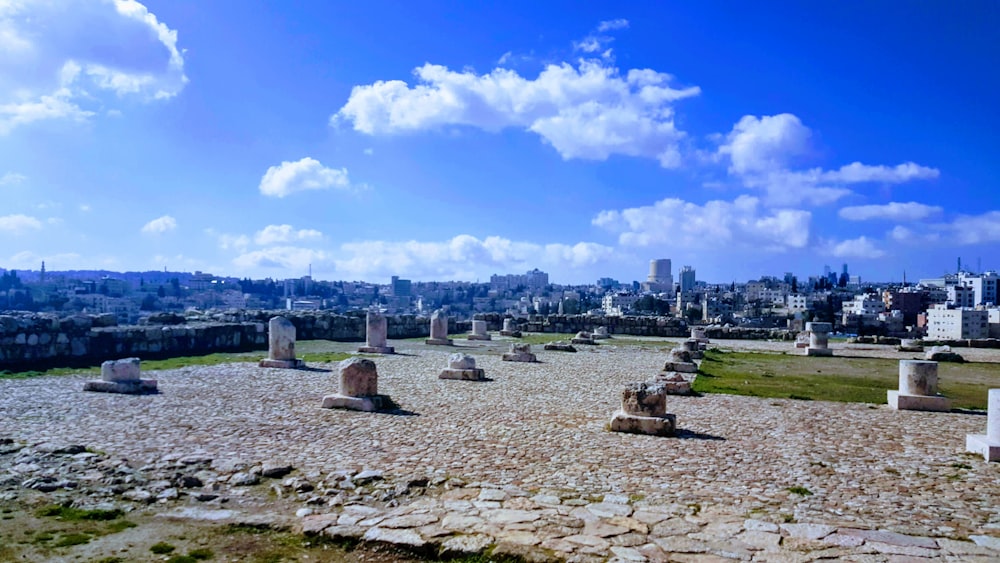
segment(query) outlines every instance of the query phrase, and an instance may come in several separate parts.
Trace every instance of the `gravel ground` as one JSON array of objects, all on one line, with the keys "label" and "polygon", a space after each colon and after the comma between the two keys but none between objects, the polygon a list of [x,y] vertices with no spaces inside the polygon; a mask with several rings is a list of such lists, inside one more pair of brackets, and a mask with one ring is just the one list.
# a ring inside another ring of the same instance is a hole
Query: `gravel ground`
[{"label": "gravel ground", "polygon": [[[169,456],[201,455],[257,461],[282,460],[305,472],[376,469],[390,476],[442,474],[467,481],[568,498],[622,497],[637,507],[651,506],[679,513],[712,514],[719,522],[751,516],[773,522],[791,521],[937,537],[1000,536],[1000,467],[964,453],[965,434],[984,432],[986,421],[982,414],[897,412],[885,406],[729,396],[669,397],[667,411],[677,415],[678,437],[660,438],[605,432],[624,383],[651,379],[663,365],[663,352],[608,343],[568,353],[536,351],[540,364],[502,362],[496,352],[507,343],[461,343],[461,348],[435,348],[409,342],[394,342],[398,355],[377,357],[380,393],[393,397],[404,414],[376,414],[318,409],[322,397],[338,389],[334,365],[313,365],[307,370],[266,369],[247,363],[143,373],[159,381],[160,395],[128,396],[82,392],[83,375],[0,381],[0,435],[29,443],[52,442],[84,444],[141,465]],[[491,381],[472,382],[437,379],[450,354],[458,350],[473,353]],[[833,344],[840,355],[913,358],[882,346]],[[719,348],[789,351],[793,343],[713,341]],[[998,350],[961,349],[968,360],[1000,360]]]}]

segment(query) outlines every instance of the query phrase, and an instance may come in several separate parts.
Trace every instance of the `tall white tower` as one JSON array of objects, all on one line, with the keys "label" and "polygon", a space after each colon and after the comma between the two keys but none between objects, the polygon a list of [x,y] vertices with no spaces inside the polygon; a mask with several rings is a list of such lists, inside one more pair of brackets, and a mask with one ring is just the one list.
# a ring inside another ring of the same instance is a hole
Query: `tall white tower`
[{"label": "tall white tower", "polygon": [[671,272],[672,268],[670,259],[655,259],[650,261],[650,269],[647,282],[652,290],[673,292],[673,278]]}]

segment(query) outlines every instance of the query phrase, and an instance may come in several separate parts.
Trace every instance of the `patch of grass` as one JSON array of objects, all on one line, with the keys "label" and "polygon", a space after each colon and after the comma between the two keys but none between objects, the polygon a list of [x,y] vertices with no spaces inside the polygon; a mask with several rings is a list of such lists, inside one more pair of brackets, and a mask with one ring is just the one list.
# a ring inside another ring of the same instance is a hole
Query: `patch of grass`
[{"label": "patch of grass", "polygon": [[42,543],[51,541],[56,537],[53,533],[49,531],[43,531],[35,534],[35,535],[32,541],[36,543]]},{"label": "patch of grass", "polygon": [[964,463],[963,463],[956,462],[951,464],[951,467],[959,469],[972,469],[972,466]]},{"label": "patch of grass", "polygon": [[520,343],[535,345],[542,345],[561,340],[568,341],[574,337],[576,333],[524,333],[520,339],[515,339]]},{"label": "patch of grass", "polygon": [[193,558],[196,560],[209,560],[214,558],[214,554],[211,549],[207,548],[198,548],[188,552],[188,556]]},{"label": "patch of grass", "polygon": [[111,556],[112,557],[106,557],[99,559],[93,561],[92,563],[125,563],[125,560],[119,557],[115,557]]},{"label": "patch of grass", "polygon": [[176,547],[170,544],[163,542],[159,542],[150,546],[149,551],[155,554],[167,554],[175,551]]},{"label": "patch of grass", "polygon": [[61,535],[60,538],[52,545],[56,547],[65,547],[84,544],[88,543],[92,538],[91,534],[75,532]]},{"label": "patch of grass", "polygon": [[900,473],[897,469],[890,467],[884,468],[884,472],[893,475],[899,475]]},{"label": "patch of grass", "polygon": [[197,563],[198,559],[194,558],[189,555],[176,555],[167,559],[167,563]]},{"label": "patch of grass", "polygon": [[109,510],[95,509],[81,509],[56,505],[50,505],[37,510],[36,515],[40,517],[52,517],[65,522],[94,521],[109,521],[117,519],[123,516],[123,511],[116,509]]},{"label": "patch of grass", "polygon": [[803,496],[810,496],[814,493],[808,489],[804,487],[798,486],[794,486],[787,489],[791,493]]},{"label": "patch of grass", "polygon": [[[694,391],[702,393],[723,393],[774,398],[788,398],[885,404],[887,390],[898,388],[898,361],[891,359],[831,357],[809,357],[790,354],[778,354],[754,352],[724,352],[711,348],[706,353],[693,386]],[[1000,364],[982,363],[939,364],[940,392],[951,399],[956,408],[986,408],[986,388],[1000,377]]]},{"label": "patch of grass", "polygon": [[106,527],[107,533],[118,533],[123,531],[127,529],[137,527],[137,524],[127,520],[117,520],[109,523]]},{"label": "patch of grass", "polygon": [[700,504],[695,503],[693,504],[689,504],[688,507],[691,511],[691,515],[695,515],[699,514],[702,508]]},{"label": "patch of grass", "polygon": [[795,519],[793,514],[784,513],[780,515],[784,523],[794,523]]},{"label": "patch of grass", "polygon": [[308,363],[338,363],[349,358],[354,357],[354,354],[342,352],[319,352],[315,353],[306,353],[301,356],[301,359]]}]

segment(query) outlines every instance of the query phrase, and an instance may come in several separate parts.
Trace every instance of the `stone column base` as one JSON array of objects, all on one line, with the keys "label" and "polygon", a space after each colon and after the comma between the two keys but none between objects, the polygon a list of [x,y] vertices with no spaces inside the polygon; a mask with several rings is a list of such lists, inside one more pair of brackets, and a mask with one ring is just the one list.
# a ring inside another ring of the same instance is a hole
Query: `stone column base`
[{"label": "stone column base", "polygon": [[613,415],[611,420],[609,429],[614,432],[619,432],[660,436],[671,436],[674,434],[676,422],[676,416],[672,414],[667,414],[662,417],[648,417],[628,414],[620,410]]},{"label": "stone column base", "polygon": [[85,382],[83,391],[128,394],[154,394],[158,392],[157,385],[157,381],[152,379],[141,379],[132,381],[119,381],[115,382],[102,380],[93,380]]},{"label": "stone column base", "polygon": [[502,356],[502,361],[521,362],[537,362],[537,358],[535,354],[529,353],[504,353]]},{"label": "stone column base", "polygon": [[806,348],[806,356],[810,356],[825,357],[833,356],[833,350],[828,348],[823,349],[817,348]]},{"label": "stone column base", "polygon": [[971,453],[982,454],[987,462],[1000,461],[1000,441],[996,440],[990,440],[987,435],[976,435],[968,434],[966,440],[966,451]]},{"label": "stone column base", "polygon": [[276,368],[296,369],[305,367],[305,364],[304,360],[298,359],[287,360],[263,359],[259,363],[259,367]]},{"label": "stone column base", "polygon": [[520,338],[523,336],[522,335],[521,331],[505,331],[501,330],[500,333],[501,336],[510,337]]},{"label": "stone column base", "polygon": [[898,391],[890,389],[887,393],[887,401],[889,406],[895,410],[907,410],[941,412],[947,412],[951,410],[951,400],[942,396],[925,396],[902,394]]},{"label": "stone column base", "polygon": [[485,379],[485,374],[484,370],[479,368],[465,369],[459,369],[445,368],[440,373],[438,377],[442,379],[480,381]]},{"label": "stone column base", "polygon": [[381,395],[377,395],[361,397],[351,397],[339,394],[323,396],[321,408],[331,408],[353,410],[367,412],[374,412],[386,409],[392,403],[387,396]]},{"label": "stone column base", "polygon": [[468,340],[475,340],[488,341],[492,340],[491,335],[488,334],[484,335],[469,334],[467,337]]},{"label": "stone column base", "polygon": [[453,339],[435,339],[429,338],[425,340],[425,345],[434,345],[449,346],[453,345]]},{"label": "stone column base", "polygon": [[551,351],[577,352],[576,348],[569,344],[563,343],[549,343],[544,345],[544,350]]},{"label": "stone column base", "polygon": [[699,367],[693,362],[667,362],[664,367],[664,371],[670,371],[682,373],[697,373]]},{"label": "stone column base", "polygon": [[394,354],[394,347],[387,347],[389,346],[381,347],[366,346],[362,346],[357,349],[359,353],[386,354]]},{"label": "stone column base", "polygon": [[571,340],[571,344],[578,345],[596,345],[597,343],[592,339],[583,339],[573,338]]}]

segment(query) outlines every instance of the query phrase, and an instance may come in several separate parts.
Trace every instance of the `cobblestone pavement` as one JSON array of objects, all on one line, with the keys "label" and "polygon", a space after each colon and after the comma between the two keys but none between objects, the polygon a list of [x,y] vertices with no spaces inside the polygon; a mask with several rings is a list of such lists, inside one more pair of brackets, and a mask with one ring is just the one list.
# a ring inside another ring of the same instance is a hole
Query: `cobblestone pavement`
[{"label": "cobblestone pavement", "polygon": [[[495,353],[505,342],[476,345],[458,341],[492,380],[483,383],[437,379],[454,349],[395,342],[398,355],[378,357],[379,391],[395,399],[403,414],[377,414],[319,409],[322,396],[336,391],[335,365],[313,365],[309,370],[281,370],[238,364],[143,373],[159,380],[159,395],[125,396],[81,392],[84,376],[0,381],[0,435],[28,445],[44,443],[83,444],[141,467],[184,458],[213,460],[215,491],[238,485],[231,479],[279,462],[291,465],[309,485],[280,484],[301,502],[300,521],[306,532],[472,552],[487,547],[529,558],[707,561],[723,560],[806,561],[827,558],[868,561],[927,559],[1000,560],[1000,466],[964,453],[965,434],[985,431],[983,414],[896,412],[885,406],[714,395],[668,398],[668,411],[677,415],[678,437],[662,438],[606,432],[605,426],[617,407],[623,383],[651,379],[663,365],[664,353],[611,343],[585,348],[576,354],[536,350],[541,364],[501,362]],[[379,487],[365,489],[357,475],[367,469],[378,473]],[[192,492],[171,499],[165,510],[198,503]],[[742,347],[730,341],[712,345]]]}]

